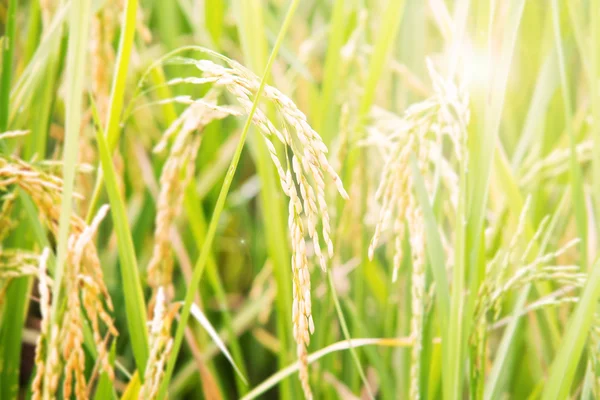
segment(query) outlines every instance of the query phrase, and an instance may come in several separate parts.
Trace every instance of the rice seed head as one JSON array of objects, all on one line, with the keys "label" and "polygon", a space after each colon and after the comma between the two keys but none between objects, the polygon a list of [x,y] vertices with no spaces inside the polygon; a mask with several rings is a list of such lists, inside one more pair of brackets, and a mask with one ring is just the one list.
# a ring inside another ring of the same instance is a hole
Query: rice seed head
[{"label": "rice seed head", "polygon": [[[428,185],[430,181],[429,171],[436,161],[443,157],[439,150],[443,135],[447,136],[453,144],[456,160],[461,161],[466,157],[466,125],[469,119],[468,96],[453,83],[442,78],[435,69],[431,61],[427,60],[428,67],[434,91],[433,96],[419,103],[411,105],[401,118],[374,109],[374,125],[368,129],[369,135],[364,143],[378,148],[385,158],[379,185],[375,194],[375,199],[380,205],[379,214],[374,233],[368,249],[369,258],[373,258],[375,251],[384,231],[391,228],[394,240],[394,248],[392,280],[396,282],[403,257],[403,241],[407,233],[411,247],[412,268],[411,283],[412,312],[411,321],[411,336],[415,338],[415,344],[412,348],[411,355],[410,385],[409,394],[412,399],[419,399],[420,354],[423,323],[423,311],[426,303],[425,272],[425,240],[423,215],[413,191],[413,176],[411,168],[411,157],[415,155],[418,169]],[[384,118],[377,118],[379,114],[384,114]]]},{"label": "rice seed head", "polygon": [[90,55],[91,59],[91,86],[101,121],[105,121],[108,109],[109,99],[110,75],[109,77],[110,66],[114,64],[115,54],[112,45],[114,37],[116,17],[115,12],[115,1],[107,1],[99,12],[95,13],[91,21]]},{"label": "rice seed head", "polygon": [[453,143],[457,160],[462,160],[466,153],[466,126],[470,118],[468,94],[453,83],[444,79],[435,69],[431,60],[426,60],[434,90],[434,95],[428,99],[410,106],[401,119],[387,113],[384,118],[375,118],[376,124],[369,129],[370,135],[365,141],[380,148],[386,159],[379,184],[374,197],[381,205],[379,216],[368,251],[371,259],[384,231],[391,224],[394,235],[396,251],[394,262],[393,281],[396,277],[402,258],[402,241],[406,224],[411,238],[411,244],[418,255],[414,261],[423,262],[424,243],[417,243],[417,239],[425,239],[419,232],[423,224],[412,189],[412,173],[410,169],[410,158],[412,154],[416,155],[418,167],[428,184],[430,167],[440,158],[439,150],[436,154],[433,150],[439,147],[442,136],[448,136]]},{"label": "rice seed head", "polygon": [[[0,251],[0,276],[5,272],[14,276],[26,274],[37,275],[39,279],[40,302],[42,313],[42,323],[40,336],[36,348],[36,364],[38,368],[33,383],[33,395],[37,398],[53,397],[57,390],[61,377],[64,376],[63,391],[65,398],[74,393],[77,397],[85,398],[87,394],[87,384],[84,372],[85,366],[85,354],[83,350],[83,336],[82,329],[84,315],[80,307],[83,306],[91,322],[102,368],[113,376],[104,344],[100,339],[98,319],[103,321],[111,334],[116,336],[117,332],[106,309],[112,309],[112,304],[104,283],[96,248],[92,241],[99,224],[108,211],[108,206],[103,206],[89,227],[75,214],[71,220],[71,233],[68,243],[67,266],[65,272],[65,281],[67,297],[67,307],[57,324],[50,326],[49,303],[50,294],[49,287],[51,280],[47,275],[46,268],[49,250],[45,249],[40,259],[22,250]],[[60,194],[62,190],[62,181],[57,177],[47,174],[20,160],[9,161],[0,157],[0,190],[12,185],[17,185],[30,195],[36,205],[41,216],[52,232],[56,233],[59,211],[55,205],[60,203]]]},{"label": "rice seed head", "polygon": [[50,329],[50,337],[48,343],[48,348],[49,356],[46,363],[44,373],[44,383],[43,388],[44,398],[54,398],[57,391],[61,375],[61,371],[62,361],[60,356],[59,325],[52,325]]},{"label": "rice seed head", "polygon": [[16,200],[16,192],[12,191],[5,194],[1,197],[2,203],[0,210],[0,241],[6,238],[9,232],[16,226],[16,222],[11,218],[11,214],[14,204]]},{"label": "rice seed head", "polygon": [[[306,398],[312,399],[308,376],[307,347],[315,328],[312,313],[310,275],[305,238],[303,215],[306,219],[308,235],[311,238],[315,257],[323,270],[327,269],[327,258],[333,256],[333,244],[330,238],[330,220],[325,197],[325,174],[329,175],[341,196],[349,198],[339,177],[328,162],[326,155],[327,149],[320,137],[308,124],[305,116],[289,98],[268,84],[264,89],[263,97],[274,104],[283,122],[284,130],[280,131],[259,108],[253,117],[253,122],[258,128],[264,139],[272,161],[278,174],[283,191],[289,198],[289,225],[292,247],[293,303],[292,315],[293,331],[297,346],[297,354],[300,363],[299,374],[303,389]],[[256,76],[235,62],[229,62],[229,68],[209,62],[198,62],[197,67],[203,72],[203,76],[215,79],[214,84],[223,87],[235,96],[243,110],[248,114],[252,106],[251,95],[257,91],[260,81]],[[275,138],[286,149],[292,150],[291,171],[283,168],[274,143]],[[321,250],[321,238],[326,246],[326,253]],[[321,222],[321,233],[316,227]],[[296,189],[296,185],[300,190],[299,194]]]},{"label": "rice seed head", "polygon": [[149,285],[155,288],[169,286],[172,279],[173,263],[170,238],[170,231],[176,218],[180,213],[184,190],[189,181],[193,177],[195,161],[201,141],[201,136],[193,137],[193,131],[202,131],[204,127],[214,120],[222,119],[236,113],[235,109],[216,106],[217,91],[211,91],[203,99],[193,102],[167,130],[160,141],[155,147],[154,152],[160,152],[167,147],[169,139],[173,139],[173,144],[161,173],[155,225],[153,254],[147,268]]},{"label": "rice seed head", "polygon": [[59,207],[62,189],[62,179],[53,175],[47,173],[33,165],[18,159],[7,159],[0,156],[0,188],[9,190],[11,186],[17,186],[29,194],[41,215],[41,219],[49,227],[52,232],[57,232],[60,213]]},{"label": "rice seed head", "polygon": [[[293,325],[294,337],[297,343],[297,352],[301,365],[299,374],[306,398],[312,398],[308,381],[307,346],[314,328],[311,309],[310,290],[309,252],[304,236],[310,237],[315,258],[322,269],[326,271],[328,260],[335,254],[331,237],[331,221],[327,205],[327,192],[326,179],[330,180],[338,193],[346,200],[348,195],[339,177],[327,159],[328,150],[321,138],[308,123],[306,117],[289,98],[272,86],[266,85],[261,96],[262,100],[273,104],[278,114],[277,124],[270,120],[260,106],[254,112],[252,122],[261,134],[280,181],[282,189],[289,199],[289,215],[288,224],[292,245],[293,299]],[[219,54],[206,50],[204,51],[225,62],[225,66],[206,59],[198,60],[180,57],[171,61],[194,66],[201,72],[201,77],[188,77],[172,79],[168,84],[213,84],[213,90],[224,90],[234,97],[240,108],[226,108],[212,105],[212,109],[221,112],[228,109],[228,115],[250,115],[254,98],[260,86],[260,79],[240,64]],[[179,129],[183,122],[178,122],[178,127],[168,132],[156,148],[160,150],[166,147],[165,137],[173,135],[175,129]],[[191,104],[197,101],[186,95],[176,101]],[[284,156],[288,164],[285,168],[281,160]],[[292,153],[291,162],[288,157],[288,150]],[[280,157],[278,147],[284,149]]]},{"label": "rice seed head", "polygon": [[173,340],[170,334],[171,324],[179,309],[180,304],[174,304],[169,307],[163,286],[157,288],[154,301],[153,317],[149,327],[150,352],[144,376],[144,383],[139,393],[139,400],[156,399],[163,374],[165,365],[171,351]]},{"label": "rice seed head", "polygon": [[307,347],[310,342],[310,336],[314,331],[314,324],[311,311],[312,309],[311,300],[310,273],[308,267],[308,259],[306,253],[303,224],[292,202],[290,202],[290,219],[292,239],[292,262],[293,284],[293,300],[292,317],[294,338],[297,344],[297,355],[300,363],[299,374],[305,396],[308,400],[312,398],[309,381],[307,355]]},{"label": "rice seed head", "polygon": [[20,249],[0,249],[0,279],[7,280],[24,276],[38,275],[39,270],[39,256],[32,252]]},{"label": "rice seed head", "polygon": [[574,288],[582,288],[585,284],[587,278],[577,265],[552,265],[553,260],[577,244],[579,240],[573,240],[553,251],[545,253],[541,253],[534,257],[530,257],[531,248],[547,227],[547,218],[543,219],[529,243],[524,244],[525,230],[525,225],[530,203],[528,198],[519,217],[515,234],[509,240],[508,246],[500,249],[486,267],[485,277],[480,287],[475,306],[473,318],[475,322],[475,327],[471,333],[469,342],[474,351],[479,370],[475,371],[480,377],[484,370],[485,355],[488,332],[488,326],[493,326],[500,316],[506,295],[510,292],[516,290],[534,282],[549,281],[561,288],[545,298],[541,299],[524,308],[529,311],[544,307],[577,302],[578,298],[573,298],[568,292]]},{"label": "rice seed head", "polygon": [[423,313],[426,300],[425,286],[424,255],[424,224],[422,221],[422,216],[421,209],[415,207],[413,211],[416,215],[409,219],[409,223],[419,222],[417,226],[412,226],[410,239],[412,251],[413,269],[411,286],[412,298],[411,331],[415,341],[411,351],[411,369],[410,398],[417,400],[420,396],[419,382],[420,372],[420,354],[422,349],[423,317]]},{"label": "rice seed head", "polygon": [[93,336],[98,353],[98,359],[102,369],[108,374],[109,378],[114,379],[114,372],[108,358],[108,352],[100,330],[100,321],[102,321],[111,335],[117,337],[118,333],[107,310],[112,310],[112,304],[102,278],[102,274],[93,239],[101,222],[109,211],[108,205],[102,205],[91,223],[78,234],[70,236],[68,257],[69,263],[69,269],[66,275],[67,281],[69,307],[64,318],[71,324],[63,326],[65,343],[72,343],[72,345],[66,346],[64,352],[67,361],[65,369],[66,379],[70,379],[69,373],[72,369],[76,379],[76,394],[85,393],[87,389],[84,372],[85,362],[85,355],[82,348],[83,336],[81,329],[83,318],[81,307],[86,311],[87,316],[91,323]]},{"label": "rice seed head", "polygon": [[32,400],[41,400],[43,393],[43,379],[46,367],[45,365],[47,348],[45,346],[47,340],[50,323],[50,309],[51,305],[50,300],[49,279],[47,275],[47,263],[50,252],[49,248],[45,248],[39,259],[38,286],[40,297],[40,308],[42,317],[40,333],[36,342],[35,357],[36,373],[32,385]]},{"label": "rice seed head", "polygon": [[[63,393],[66,398],[70,398],[74,385],[76,395],[85,394],[87,390],[84,373],[85,365],[85,356],[82,348],[83,342],[83,331],[82,333],[83,319],[81,313],[81,303],[79,293],[78,275],[81,269],[81,250],[77,249],[77,237],[71,234],[68,244],[68,251],[69,265],[65,272],[65,279],[67,290],[67,307],[61,323],[61,345],[62,355],[65,364],[64,371]],[[75,377],[75,385],[72,384]]]}]

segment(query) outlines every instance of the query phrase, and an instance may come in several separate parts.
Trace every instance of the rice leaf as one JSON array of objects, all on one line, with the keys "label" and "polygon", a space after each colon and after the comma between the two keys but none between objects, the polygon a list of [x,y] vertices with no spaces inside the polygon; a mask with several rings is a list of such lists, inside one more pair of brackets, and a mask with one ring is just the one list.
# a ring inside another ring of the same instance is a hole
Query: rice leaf
[{"label": "rice leaf", "polygon": [[[334,343],[308,356],[308,363],[311,364],[329,354],[339,351],[357,348],[365,346],[400,347],[408,347],[412,345],[412,339],[408,338],[362,338],[346,340]],[[287,377],[298,371],[299,367],[299,361],[295,363],[281,370],[280,370],[255,388],[240,400],[251,400],[263,394],[269,389]]]},{"label": "rice leaf", "polygon": [[415,157],[411,154],[411,164],[416,193],[422,210],[425,222],[426,238],[426,246],[430,264],[436,285],[436,300],[441,320],[441,328],[442,336],[446,336],[450,312],[449,310],[450,304],[450,297],[449,286],[444,258],[444,252],[437,225],[430,203],[429,196],[426,191],[422,176],[419,171]]},{"label": "rice leaf", "polygon": [[584,346],[594,319],[598,301],[600,297],[600,261],[597,261],[593,266],[589,275],[588,280],[578,303],[574,311],[566,325],[567,329],[563,336],[558,352],[553,361],[544,389],[542,396],[542,400],[559,399],[564,399],[568,397],[575,373],[583,352]]},{"label": "rice leaf", "polygon": [[331,269],[327,270],[327,276],[330,290],[333,297],[336,310],[343,334],[349,345],[349,349],[354,363],[359,373],[361,379],[366,389],[369,398],[374,399],[374,395],[365,374],[359,358],[356,351],[352,345],[351,337],[347,325],[338,297],[333,280]]},{"label": "rice leaf", "polygon": [[205,7],[204,11],[205,17],[205,24],[211,36],[213,41],[218,45],[220,42],[221,35],[223,30],[224,15],[224,11],[225,7],[224,1],[220,0],[214,0],[216,1],[205,2]]},{"label": "rice leaf", "polygon": [[336,0],[333,5],[331,20],[329,26],[329,33],[327,51],[325,58],[323,85],[321,91],[321,106],[318,108],[320,113],[317,118],[315,127],[317,131],[321,133],[325,144],[329,145],[334,134],[333,123],[336,119],[332,116],[337,114],[334,110],[334,93],[339,84],[340,77],[339,72],[341,57],[341,49],[343,44],[345,28],[345,0]]},{"label": "rice leaf", "polygon": [[[114,386],[106,372],[102,372],[99,379],[94,396],[94,400],[114,399],[119,398],[116,396]],[[113,365],[115,360],[116,354],[116,341],[113,341],[111,345],[109,360]]]},{"label": "rice leaf", "polygon": [[139,398],[139,394],[141,387],[141,382],[139,378],[139,374],[140,373],[136,372],[128,383],[126,388],[122,396],[121,395],[121,400],[136,400]]},{"label": "rice leaf", "polygon": [[576,138],[573,129],[573,119],[570,92],[567,80],[567,74],[562,43],[562,38],[560,25],[558,4],[556,0],[552,0],[552,8],[554,32],[557,53],[564,110],[566,128],[569,139],[570,153],[570,179],[575,216],[578,235],[580,239],[580,262],[584,270],[587,269],[587,237],[588,233],[585,197],[582,180],[582,173],[577,161],[576,148]]},{"label": "rice leaf", "polygon": [[6,12],[6,21],[4,37],[0,48],[2,53],[2,67],[0,71],[0,132],[6,131],[8,126],[8,120],[10,101],[10,93],[13,69],[13,57],[17,41],[15,37],[17,20],[16,19],[18,4],[18,0],[8,0],[8,8]]},{"label": "rice leaf", "polygon": [[248,384],[247,379],[241,371],[233,359],[227,348],[210,322],[200,308],[194,303],[192,303],[191,310],[191,314],[206,331],[217,346],[232,366],[237,374],[243,381],[246,385]]},{"label": "rice leaf", "polygon": [[119,191],[116,174],[106,139],[100,130],[96,130],[96,138],[102,167],[105,175],[104,184],[108,194],[111,210],[111,214],[117,238],[120,263],[121,280],[127,319],[127,324],[139,376],[143,376],[148,358],[148,335],[146,327],[147,319],[146,310],[140,277],[130,229],[123,199]]}]

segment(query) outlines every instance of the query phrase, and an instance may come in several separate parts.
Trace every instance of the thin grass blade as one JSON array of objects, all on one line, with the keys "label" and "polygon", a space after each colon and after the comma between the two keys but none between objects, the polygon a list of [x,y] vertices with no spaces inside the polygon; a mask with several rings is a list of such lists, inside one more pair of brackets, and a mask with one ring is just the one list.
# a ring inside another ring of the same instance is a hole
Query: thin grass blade
[{"label": "thin grass blade", "polygon": [[105,176],[105,185],[108,195],[111,208],[111,214],[116,236],[117,237],[123,295],[125,300],[125,304],[128,330],[139,375],[143,377],[148,357],[148,349],[147,316],[139,271],[124,202],[119,191],[115,170],[105,137],[100,130],[96,130],[96,136],[101,163]]},{"label": "thin grass blade", "polygon": [[[368,346],[401,347],[407,347],[411,346],[413,342],[411,338],[363,338],[359,339],[354,339],[346,340],[334,343],[314,353],[308,355],[308,363],[311,364],[325,356],[334,352]],[[299,361],[279,371],[263,382],[240,400],[250,400],[258,397],[287,377],[298,371],[299,367]]]},{"label": "thin grass blade", "polygon": [[192,303],[191,310],[191,314],[206,331],[217,346],[232,366],[237,374],[247,386],[248,382],[247,379],[241,371],[218,334],[210,322],[200,308],[194,303]]},{"label": "thin grass blade", "polygon": [[542,400],[563,399],[567,398],[571,387],[576,370],[581,358],[586,340],[589,334],[597,307],[597,303],[600,296],[600,261],[597,261],[593,266],[586,285],[575,310],[566,326],[568,327],[563,337],[557,354],[552,364],[544,389],[542,396]]}]

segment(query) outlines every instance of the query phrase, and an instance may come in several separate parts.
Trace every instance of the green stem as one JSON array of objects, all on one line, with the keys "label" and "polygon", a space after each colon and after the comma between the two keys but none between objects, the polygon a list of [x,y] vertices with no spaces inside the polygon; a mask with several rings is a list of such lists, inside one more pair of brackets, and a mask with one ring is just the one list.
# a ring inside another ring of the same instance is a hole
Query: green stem
[{"label": "green stem", "polygon": [[18,1],[16,0],[9,0],[8,6],[6,30],[4,40],[2,43],[2,67],[0,79],[0,132],[3,132],[7,130],[8,122],[11,76],[12,78],[12,66],[15,44],[16,13]]},{"label": "green stem", "polygon": [[360,377],[370,398],[374,400],[374,396],[371,388],[367,380],[356,351],[352,343],[350,334],[347,325],[345,317],[344,317],[334,284],[333,279],[332,270],[330,267],[327,272],[328,282],[334,302],[339,321],[345,338],[349,344],[349,349],[354,362],[357,367]]},{"label": "green stem", "polygon": [[459,193],[459,201],[457,210],[455,227],[456,231],[456,240],[454,248],[455,256],[455,264],[453,270],[453,287],[451,301],[448,340],[448,345],[443,347],[443,385],[444,399],[448,400],[460,398],[463,377],[462,334],[463,311],[465,306],[464,301],[465,275],[466,268],[465,245],[465,237],[466,229],[465,225],[466,215],[466,192],[467,175],[466,171],[467,167],[464,161],[460,164]]},{"label": "green stem", "polygon": [[594,200],[596,220],[596,233],[597,241],[595,245],[598,246],[598,241],[600,238],[600,92],[598,84],[600,78],[599,74],[600,54],[600,33],[598,24],[600,23],[600,1],[594,0],[590,6],[591,10],[591,33],[590,37],[591,47],[591,71],[590,92],[593,120],[591,136],[593,137],[594,142],[592,162],[592,197]]},{"label": "green stem", "polygon": [[[110,202],[112,219],[117,240],[117,247],[119,255],[123,295],[125,302],[126,317],[134,355],[141,381],[143,381],[149,351],[148,346],[147,319],[146,310],[140,276],[136,258],[135,250],[129,225],[124,201],[119,191],[115,169],[112,163],[111,153],[102,130],[99,126],[96,135],[101,163],[106,175],[106,188]],[[94,103],[91,108],[95,111]]]},{"label": "green stem", "polygon": [[[211,251],[207,263],[207,272],[209,281],[213,289],[223,316],[225,328],[230,338],[230,346],[233,357],[241,372],[245,376],[249,376],[243,359],[240,345],[234,331],[232,319],[227,304],[227,300],[226,293],[221,282],[214,257]],[[184,199],[184,204],[187,215],[190,219],[190,228],[198,247],[201,248],[206,236],[206,218],[201,206],[201,201],[196,194],[196,182],[192,179],[185,192]],[[236,386],[241,395],[245,394],[247,390],[245,383],[235,374]]]},{"label": "green stem", "polygon": [[85,69],[91,0],[82,0],[71,3],[69,22],[70,27],[67,58],[67,67],[66,74],[69,78],[67,82],[67,94],[65,128],[65,146],[63,152],[63,187],[61,199],[61,210],[57,243],[57,259],[54,277],[53,298],[51,316],[54,324],[57,320],[61,294],[62,278],[64,272],[67,249],[67,245],[73,208],[72,197],[74,186],[75,168],[79,151],[79,139],[82,110],[83,82]]},{"label": "green stem", "polygon": [[335,112],[334,111],[334,95],[335,91],[338,87],[340,76],[339,72],[341,55],[341,49],[343,45],[345,30],[344,21],[344,14],[345,0],[335,0],[333,8],[329,30],[329,37],[324,69],[323,84],[321,92],[321,106],[318,110],[319,113],[316,119],[316,125],[315,130],[321,133],[325,144],[329,145],[334,134],[333,125]]},{"label": "green stem", "polygon": [[567,74],[563,49],[558,6],[557,2],[553,0],[552,5],[554,34],[558,58],[559,71],[563,101],[566,130],[569,137],[570,157],[569,161],[570,173],[570,179],[577,231],[580,240],[580,253],[581,255],[580,264],[583,270],[587,270],[587,220],[585,198],[585,194],[583,189],[582,176],[578,161],[577,161],[575,132],[573,130],[573,114],[571,106],[571,98],[567,78]]}]

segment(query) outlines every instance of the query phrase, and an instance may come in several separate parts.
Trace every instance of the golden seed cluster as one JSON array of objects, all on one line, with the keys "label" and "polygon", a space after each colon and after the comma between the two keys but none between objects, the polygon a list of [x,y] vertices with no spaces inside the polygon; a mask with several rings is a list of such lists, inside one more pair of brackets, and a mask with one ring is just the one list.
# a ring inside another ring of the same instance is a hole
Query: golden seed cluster
[{"label": "golden seed cluster", "polygon": [[[411,335],[416,339],[412,351],[410,396],[416,400],[419,396],[420,355],[423,320],[422,319],[426,293],[425,284],[425,244],[423,215],[413,191],[413,172],[411,166],[411,157],[415,157],[420,174],[430,183],[430,170],[441,157],[440,150],[443,137],[448,137],[453,144],[456,160],[462,160],[466,153],[466,126],[469,120],[469,101],[466,93],[437,73],[432,62],[428,60],[428,65],[434,91],[433,96],[408,108],[401,119],[385,113],[385,118],[377,118],[378,113],[373,116],[374,124],[369,128],[370,136],[365,142],[381,148],[385,155],[385,162],[379,185],[375,194],[375,200],[381,205],[374,233],[368,251],[369,256],[372,260],[383,231],[391,227],[394,243],[393,271],[392,280],[396,281],[403,256],[405,230],[408,229],[412,263],[411,288],[412,308]],[[457,187],[451,183],[450,187]]]},{"label": "golden seed cluster", "polygon": [[[327,159],[327,148],[320,137],[309,125],[305,116],[289,98],[273,87],[265,85],[261,99],[273,105],[277,111],[278,121],[273,122],[262,108],[258,106],[251,120],[261,134],[279,178],[283,190],[289,199],[289,227],[292,249],[293,328],[300,365],[300,377],[306,397],[312,398],[308,376],[307,349],[314,326],[312,316],[309,259],[310,252],[307,245],[306,236],[310,238],[311,250],[322,269],[326,271],[328,259],[333,256],[333,244],[331,238],[330,218],[326,198],[326,174],[332,180],[337,190],[344,199],[348,196],[339,177]],[[173,190],[175,177],[183,164],[180,160],[191,158],[190,153],[184,153],[184,149],[195,151],[188,138],[190,132],[203,126],[211,120],[229,115],[236,116],[249,115],[252,109],[253,99],[260,86],[260,79],[240,64],[219,54],[206,50],[208,54],[224,62],[226,66],[204,59],[175,58],[174,62],[194,65],[201,73],[201,77],[184,77],[170,80],[167,85],[190,84],[213,84],[213,90],[224,90],[234,97],[239,107],[225,107],[217,105],[214,97],[197,100],[185,95],[174,97],[168,101],[191,105],[188,109],[165,134],[156,149],[165,149],[168,140],[179,131],[161,178],[162,188],[169,187],[165,197],[178,190]],[[159,286],[170,281],[171,269],[157,266],[166,259],[163,255],[169,251],[168,228],[173,218],[173,201],[168,202],[159,195],[159,210],[156,223],[154,255],[149,268],[149,275],[161,276],[153,271],[164,270],[163,279],[152,278],[153,286]],[[291,159],[287,153],[291,149]],[[286,160],[285,167],[282,158]]]}]

